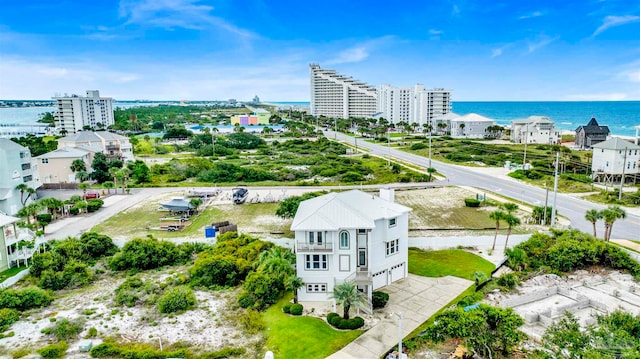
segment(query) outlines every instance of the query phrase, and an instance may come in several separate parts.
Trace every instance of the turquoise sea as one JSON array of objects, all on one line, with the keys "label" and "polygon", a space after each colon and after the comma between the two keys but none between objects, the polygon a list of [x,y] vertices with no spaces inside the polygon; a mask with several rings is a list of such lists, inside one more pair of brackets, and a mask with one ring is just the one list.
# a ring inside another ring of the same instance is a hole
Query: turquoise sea
[{"label": "turquoise sea", "polygon": [[[512,120],[524,118],[534,115],[546,116],[552,119],[560,129],[574,131],[579,125],[586,125],[592,117],[596,117],[600,125],[608,125],[614,135],[635,136],[635,126],[640,126],[640,101],[592,101],[590,102],[452,102],[452,111],[461,115],[476,113],[495,120],[502,125],[509,125]],[[309,102],[268,102],[275,104],[301,106],[309,106]]]},{"label": "turquoise sea", "polygon": [[[572,130],[581,125],[585,125],[592,117],[596,117],[600,125],[608,125],[613,134],[627,136],[635,136],[635,126],[640,126],[640,101],[599,101],[597,102],[453,102],[452,106],[454,112],[462,115],[470,113],[476,113],[496,120],[499,124],[508,125],[514,119],[525,118],[532,115],[541,115],[550,117],[561,130]],[[42,113],[52,111],[53,107],[27,107],[23,108],[0,108],[0,124],[19,124],[26,125],[35,123],[40,118]],[[309,102],[267,102],[274,104],[305,106],[309,106]],[[119,106],[125,107],[133,105],[128,103],[122,104],[114,103],[114,107]]]}]

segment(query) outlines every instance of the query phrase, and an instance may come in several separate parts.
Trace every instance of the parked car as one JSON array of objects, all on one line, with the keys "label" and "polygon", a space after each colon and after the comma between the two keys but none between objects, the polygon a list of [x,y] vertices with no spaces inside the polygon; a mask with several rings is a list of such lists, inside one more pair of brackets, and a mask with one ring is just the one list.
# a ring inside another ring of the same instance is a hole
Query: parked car
[{"label": "parked car", "polygon": [[87,199],[100,198],[100,193],[98,192],[89,192],[85,194],[85,199]]}]

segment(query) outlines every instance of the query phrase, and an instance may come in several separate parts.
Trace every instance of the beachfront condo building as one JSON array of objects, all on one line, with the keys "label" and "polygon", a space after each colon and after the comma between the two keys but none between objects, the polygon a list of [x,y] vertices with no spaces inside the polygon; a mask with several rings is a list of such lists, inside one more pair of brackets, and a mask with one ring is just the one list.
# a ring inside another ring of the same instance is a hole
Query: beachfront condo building
[{"label": "beachfront condo building", "polygon": [[378,116],[385,118],[391,123],[396,124],[400,122],[412,123],[416,123],[422,126],[430,125],[435,127],[434,118],[438,118],[451,112],[451,91],[440,88],[432,89],[427,89],[421,84],[417,84],[412,87],[398,87],[386,84],[378,86],[378,103],[377,110]]},{"label": "beachfront condo building", "polygon": [[377,111],[377,92],[375,87],[347,76],[340,74],[334,70],[326,69],[321,68],[318,64],[310,64],[310,96],[311,114],[314,116],[323,116],[335,118],[364,117],[372,117]]},{"label": "beachfront condo building", "polygon": [[101,97],[98,90],[88,90],[85,97],[76,95],[56,97],[52,98],[56,101],[54,112],[55,128],[57,133],[62,135],[71,134],[82,130],[86,128],[97,129],[104,129],[114,124],[113,99],[109,98]]}]

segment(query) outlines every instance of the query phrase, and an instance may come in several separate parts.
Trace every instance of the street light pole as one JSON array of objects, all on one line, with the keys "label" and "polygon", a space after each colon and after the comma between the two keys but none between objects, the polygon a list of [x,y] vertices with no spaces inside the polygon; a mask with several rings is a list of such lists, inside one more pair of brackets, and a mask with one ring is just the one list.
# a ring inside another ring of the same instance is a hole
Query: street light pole
[{"label": "street light pole", "polygon": [[390,147],[390,137],[389,128],[387,128],[387,134],[388,156],[388,167],[390,167],[390,160],[391,156]]},{"label": "street light pole", "polygon": [[619,191],[619,195],[618,199],[621,200],[622,198],[623,188],[625,180],[625,170],[627,154],[627,147],[625,147],[624,150],[624,154],[622,166],[622,173]]},{"label": "street light pole", "polygon": [[403,359],[404,357],[402,349],[402,322],[403,316],[402,312],[397,313],[393,312],[395,313],[391,313],[396,315],[398,319],[398,357],[399,359]]},{"label": "street light pole", "polygon": [[431,157],[433,156],[431,155],[432,151],[431,143],[432,137],[432,133],[430,130],[429,135],[429,142],[428,159],[428,164],[429,168],[432,168]]},{"label": "street light pole", "polygon": [[525,126],[524,146],[524,151],[523,164],[522,168],[524,172],[525,169],[526,159],[527,143],[528,129],[528,122]]},{"label": "street light pole", "polygon": [[556,211],[557,211],[556,207],[557,201],[558,179],[558,172],[559,156],[559,152],[557,152],[556,159],[555,167],[554,182],[554,191],[552,207],[551,220],[551,227],[554,227],[555,223]]}]

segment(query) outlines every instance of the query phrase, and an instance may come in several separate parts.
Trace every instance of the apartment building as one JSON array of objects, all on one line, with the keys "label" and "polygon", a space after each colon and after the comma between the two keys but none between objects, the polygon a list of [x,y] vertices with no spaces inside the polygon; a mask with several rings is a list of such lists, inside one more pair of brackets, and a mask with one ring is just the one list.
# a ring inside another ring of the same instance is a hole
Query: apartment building
[{"label": "apartment building", "polygon": [[88,90],[85,97],[76,95],[57,97],[52,98],[56,101],[54,112],[55,128],[57,133],[62,134],[71,134],[82,130],[87,126],[93,129],[107,128],[109,126],[114,124],[114,116],[112,103],[114,99],[110,98],[100,97],[99,90]]},{"label": "apartment building", "polygon": [[310,84],[311,114],[314,116],[323,116],[339,118],[360,117],[370,117],[377,112],[377,92],[375,87],[347,76],[342,75],[334,70],[326,69],[321,68],[318,64],[310,64]]},{"label": "apartment building", "polygon": [[417,84],[412,87],[398,87],[386,84],[382,84],[378,90],[378,103],[377,112],[391,123],[397,123],[402,121],[408,123],[418,123],[421,127],[428,125],[435,127],[434,119],[442,116],[451,112],[451,92],[440,88],[434,89],[427,89],[421,84]]},{"label": "apartment building", "polygon": [[397,123],[402,122],[411,123],[414,112],[414,106],[415,102],[414,97],[414,88],[410,87],[398,87],[387,84],[379,85],[378,92],[378,99],[377,112],[391,123]]},{"label": "apartment building", "polygon": [[[21,192],[15,188],[21,184],[25,184],[33,189],[37,189],[41,184],[38,179],[37,171],[31,167],[31,154],[29,149],[18,144],[8,139],[0,138],[0,211],[8,215],[15,215],[22,207]],[[31,195],[26,203],[29,204],[35,199],[36,195]],[[24,197],[27,197],[25,193]]]}]

